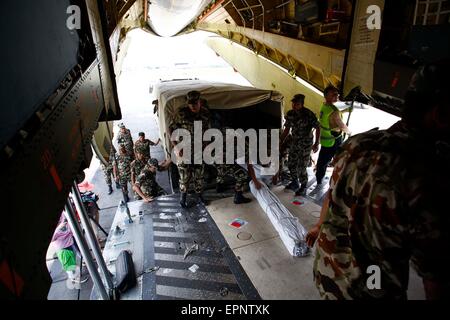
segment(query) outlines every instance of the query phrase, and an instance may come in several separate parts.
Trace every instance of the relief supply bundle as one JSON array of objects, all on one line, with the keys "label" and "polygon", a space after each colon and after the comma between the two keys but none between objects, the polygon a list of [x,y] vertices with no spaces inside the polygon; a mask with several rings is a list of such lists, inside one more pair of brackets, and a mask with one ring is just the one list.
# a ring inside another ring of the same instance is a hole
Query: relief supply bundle
[{"label": "relief supply bundle", "polygon": [[253,182],[250,182],[250,188],[252,193],[258,201],[260,206],[267,215],[280,236],[280,237],[288,251],[292,256],[299,257],[307,256],[309,253],[309,248],[305,242],[305,238],[307,233],[306,229],[302,226],[297,218],[293,216],[290,212],[280,201],[277,197],[267,186],[263,184],[261,189],[257,190]]}]

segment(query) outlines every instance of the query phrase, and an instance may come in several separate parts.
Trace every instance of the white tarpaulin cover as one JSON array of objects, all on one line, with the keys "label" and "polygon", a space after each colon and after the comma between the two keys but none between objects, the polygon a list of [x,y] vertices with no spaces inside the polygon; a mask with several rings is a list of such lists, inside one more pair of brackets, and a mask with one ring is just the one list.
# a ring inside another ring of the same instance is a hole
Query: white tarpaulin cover
[{"label": "white tarpaulin cover", "polygon": [[189,91],[196,90],[201,93],[201,97],[207,100],[209,109],[232,109],[249,107],[268,100],[278,102],[277,106],[281,115],[283,108],[283,96],[277,91],[266,90],[232,84],[207,81],[197,80],[178,80],[172,81],[162,82],[155,86],[155,95],[158,99],[159,112],[158,113],[161,138],[165,140],[166,144],[166,148],[170,148],[168,133],[168,127],[171,121],[181,107],[186,106],[186,101],[185,96]]},{"label": "white tarpaulin cover", "polygon": [[261,207],[269,218],[274,227],[277,231],[282,241],[289,252],[292,256],[299,257],[305,256],[309,254],[309,248],[305,242],[305,238],[307,233],[306,229],[302,226],[297,218],[293,216],[290,212],[280,201],[277,197],[266,185],[262,184],[262,188],[259,190],[256,189],[254,183],[250,181],[250,188],[252,193],[258,201]]}]

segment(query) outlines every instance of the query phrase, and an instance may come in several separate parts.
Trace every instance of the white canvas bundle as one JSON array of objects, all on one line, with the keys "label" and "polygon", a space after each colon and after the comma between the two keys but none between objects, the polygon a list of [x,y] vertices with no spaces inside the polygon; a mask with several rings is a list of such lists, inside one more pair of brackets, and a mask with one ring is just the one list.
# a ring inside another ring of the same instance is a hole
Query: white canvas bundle
[{"label": "white canvas bundle", "polygon": [[253,182],[250,182],[250,188],[252,193],[258,201],[261,207],[269,218],[274,227],[277,231],[282,241],[289,252],[292,256],[299,257],[308,255],[309,249],[305,242],[305,238],[307,233],[306,229],[302,226],[297,218],[293,216],[290,212],[280,201],[273,192],[271,192],[267,186],[263,184],[261,189],[257,190]]}]

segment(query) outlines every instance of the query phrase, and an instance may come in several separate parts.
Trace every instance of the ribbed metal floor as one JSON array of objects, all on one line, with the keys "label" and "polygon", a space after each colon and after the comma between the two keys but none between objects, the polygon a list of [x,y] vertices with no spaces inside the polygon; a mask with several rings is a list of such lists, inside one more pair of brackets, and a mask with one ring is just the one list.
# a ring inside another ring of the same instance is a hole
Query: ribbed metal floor
[{"label": "ribbed metal floor", "polygon": [[[161,197],[151,203],[144,203],[140,201],[129,203],[129,208],[134,222],[130,224],[126,223],[126,214],[118,208],[104,251],[104,257],[110,271],[114,274],[114,260],[122,250],[131,250],[137,275],[142,274],[138,279],[138,285],[134,288],[122,295],[122,299],[225,299],[229,300],[260,299],[259,295],[206,209],[203,205],[195,204],[195,199],[189,199],[193,205],[188,209],[182,209],[179,204],[179,195],[175,194]],[[198,249],[184,258],[186,250],[198,244]],[[125,232],[119,234],[114,231],[117,225]],[[188,269],[195,265],[199,268],[194,272]],[[95,289],[92,297],[96,298]]]}]

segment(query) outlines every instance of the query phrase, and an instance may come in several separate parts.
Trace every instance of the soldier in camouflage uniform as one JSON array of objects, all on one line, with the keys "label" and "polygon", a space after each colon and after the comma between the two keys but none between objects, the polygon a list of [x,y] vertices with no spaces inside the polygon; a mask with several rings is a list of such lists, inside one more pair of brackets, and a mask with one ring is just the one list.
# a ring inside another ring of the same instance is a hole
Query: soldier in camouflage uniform
[{"label": "soldier in camouflage uniform", "polygon": [[[131,183],[133,187],[136,182],[136,179],[142,171],[146,165],[148,160],[144,155],[143,151],[141,150],[136,152],[136,159],[132,161],[130,165],[131,173]],[[138,193],[137,194],[135,190],[134,192],[134,196],[136,200],[141,200],[141,198]]]},{"label": "soldier in camouflage uniform", "polygon": [[[219,193],[223,192],[226,189],[224,184],[226,176],[230,176],[235,179],[235,188],[234,204],[240,204],[247,203],[251,201],[251,199],[247,198],[243,195],[243,189],[247,182],[249,176],[247,172],[243,167],[236,163],[232,164],[226,164],[226,152],[227,148],[226,137],[226,131],[227,127],[223,127],[221,131],[224,138],[223,150],[224,154],[223,159],[223,164],[215,164],[217,171],[216,184],[216,192]],[[246,140],[245,158],[248,159],[248,144]]]},{"label": "soldier in camouflage uniform", "polygon": [[247,182],[248,175],[245,170],[245,169],[240,166],[236,164],[217,164],[216,166],[217,172],[216,184],[217,182],[216,192],[220,193],[224,191],[224,187],[225,177],[229,176],[233,177],[236,181],[235,186],[235,192],[243,192],[243,187]]},{"label": "soldier in camouflage uniform", "polygon": [[[308,180],[307,167],[310,165],[311,151],[317,152],[320,139],[320,128],[319,123],[314,113],[305,107],[304,102],[305,96],[301,94],[296,94],[292,100],[292,109],[286,115],[285,127],[281,139],[281,145],[285,144],[285,139],[292,129],[288,158],[288,166],[292,181],[286,188],[296,191],[296,195],[303,195],[306,190]],[[316,140],[314,144],[312,130],[315,129],[316,135]]]},{"label": "soldier in camouflage uniform", "polygon": [[124,124],[122,123],[120,124],[119,125],[119,129],[120,128],[117,139],[119,146],[124,146],[126,149],[127,154],[133,161],[135,157],[133,147],[133,141],[130,130],[126,128]]},{"label": "soldier in camouflage uniform", "polygon": [[140,131],[139,135],[139,139],[135,142],[134,146],[134,150],[135,154],[139,152],[141,152],[147,160],[151,158],[150,150],[150,146],[155,146],[159,144],[160,140],[159,138],[157,142],[156,143],[150,140],[145,138],[145,133]]},{"label": "soldier in camouflage uniform", "polygon": [[[115,147],[111,146],[109,157],[109,158],[105,159],[107,162],[106,166],[102,161],[101,164],[106,184],[108,185],[108,195],[109,195],[113,192],[111,175],[112,176],[114,177],[114,171],[116,152]],[[116,187],[120,188],[121,187],[117,185],[116,183]]]},{"label": "soldier in camouflage uniform", "polygon": [[[202,197],[204,172],[204,164],[194,164],[194,121],[202,121],[202,136],[205,131],[210,128],[210,113],[202,104],[200,100],[200,93],[197,91],[192,91],[187,94],[187,106],[181,108],[178,112],[176,116],[172,121],[170,125],[171,134],[175,129],[184,129],[190,132],[191,136],[191,155],[190,164],[185,161],[178,161],[177,165],[180,178],[179,177],[180,193],[181,191],[180,202],[181,206],[185,208],[187,207],[186,201],[188,188],[192,178],[194,179],[194,187],[198,200],[205,204],[208,202]],[[180,141],[172,141],[175,147]],[[182,157],[182,149],[177,156]]]},{"label": "soldier in camouflage uniform", "polygon": [[406,96],[402,120],[386,130],[373,130],[350,138],[341,148],[335,158],[335,168],[330,182],[331,187],[323,206],[319,223],[308,234],[306,240],[311,247],[317,238],[317,248],[314,266],[314,279],[321,295],[327,299],[406,299],[407,295],[410,261],[423,280],[427,298],[450,298],[450,279],[448,269],[450,258],[450,242],[449,238],[450,216],[443,203],[448,196],[450,152],[450,106],[448,102],[448,75],[450,71],[450,60],[421,67],[413,78]]},{"label": "soldier in camouflage uniform", "polygon": [[122,145],[119,149],[119,154],[116,158],[116,166],[114,167],[116,180],[121,186],[125,201],[127,202],[129,201],[128,192],[128,182],[131,182],[131,170],[130,165],[132,161],[131,157],[128,154],[126,148]]},{"label": "soldier in camouflage uniform", "polygon": [[156,171],[160,169],[158,162],[156,159],[153,158],[148,160],[148,161],[138,176],[136,177],[136,181],[133,188],[136,193],[140,195],[145,202],[152,202],[153,198],[159,196],[167,194],[159,185],[156,181]]}]

